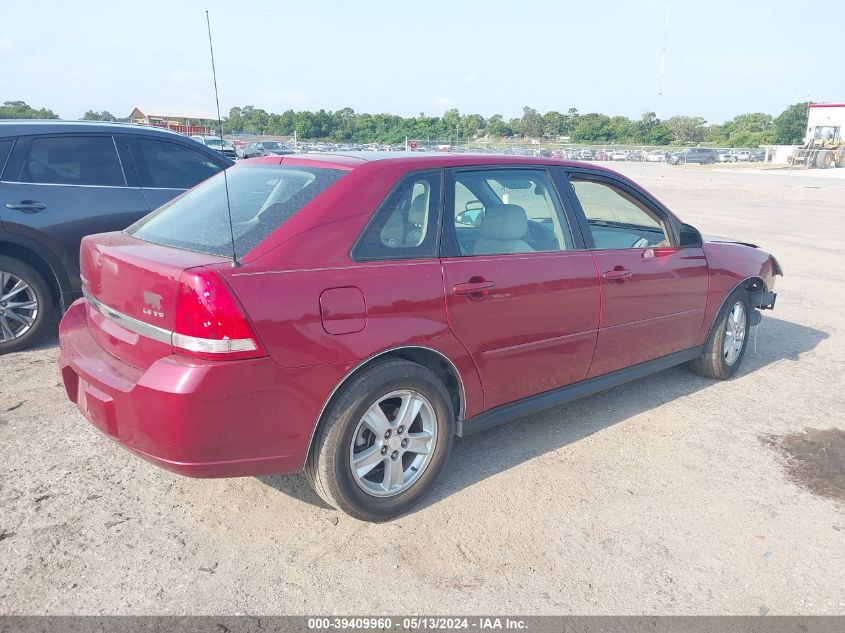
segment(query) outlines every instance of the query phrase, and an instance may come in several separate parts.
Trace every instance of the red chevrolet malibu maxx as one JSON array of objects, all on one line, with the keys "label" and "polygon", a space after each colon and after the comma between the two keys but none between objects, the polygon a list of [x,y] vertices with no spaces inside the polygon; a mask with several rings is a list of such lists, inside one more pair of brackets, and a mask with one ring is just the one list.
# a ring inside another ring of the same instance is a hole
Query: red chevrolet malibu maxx
[{"label": "red chevrolet malibu maxx", "polygon": [[124,231],[86,237],[81,252],[84,298],[74,303],[61,322],[61,369],[68,396],[97,429],[152,463],[192,477],[225,477],[303,471],[324,501],[364,520],[385,520],[406,510],[429,489],[441,470],[455,435],[463,436],[687,361],[696,373],[723,379],[732,376],[744,357],[749,328],[761,319],[758,309],[774,307],[773,278],[781,272],[775,258],[751,244],[706,239],[631,181],[607,169],[563,161],[500,156],[306,155],[251,159],[195,188]]}]

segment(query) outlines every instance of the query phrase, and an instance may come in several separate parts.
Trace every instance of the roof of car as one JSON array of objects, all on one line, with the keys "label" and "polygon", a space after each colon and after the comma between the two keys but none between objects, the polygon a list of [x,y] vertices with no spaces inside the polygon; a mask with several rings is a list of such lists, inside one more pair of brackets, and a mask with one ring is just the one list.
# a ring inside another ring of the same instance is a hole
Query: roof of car
[{"label": "roof of car", "polygon": [[95,121],[34,120],[26,119],[0,120],[0,137],[34,134],[56,133],[105,132],[131,132],[141,134],[158,135],[171,137],[188,138],[183,135],[168,129],[130,123]]},{"label": "roof of car", "polygon": [[522,166],[541,165],[579,167],[616,174],[612,170],[593,164],[558,159],[497,154],[489,154],[417,152],[364,152],[313,152],[251,159],[246,162],[252,162],[292,164],[319,163],[344,169],[351,169],[374,162],[389,162],[394,165],[401,165],[411,169],[431,169],[435,168],[492,165],[511,165]]}]

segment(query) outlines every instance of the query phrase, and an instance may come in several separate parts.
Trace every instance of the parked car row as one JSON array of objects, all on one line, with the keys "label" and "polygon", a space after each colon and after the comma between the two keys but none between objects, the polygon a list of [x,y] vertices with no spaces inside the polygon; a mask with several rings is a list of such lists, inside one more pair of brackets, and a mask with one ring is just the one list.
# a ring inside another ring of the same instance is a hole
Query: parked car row
[{"label": "parked car row", "polygon": [[[241,159],[272,155],[281,155],[293,153],[326,152],[410,151],[418,153],[429,152],[446,152],[454,154],[493,154],[517,156],[555,158],[580,161],[616,161],[668,163],[673,165],[692,163],[705,164],[743,162],[757,162],[765,159],[765,152],[761,150],[748,150],[697,148],[688,148],[675,151],[664,149],[649,150],[645,149],[581,148],[551,149],[540,147],[528,147],[512,146],[491,148],[443,144],[427,147],[419,146],[414,142],[407,147],[403,144],[362,144],[287,142],[273,140],[247,141],[234,140],[231,144],[227,141],[222,152],[228,157]],[[192,137],[212,148],[220,150],[220,140],[214,137]]]}]

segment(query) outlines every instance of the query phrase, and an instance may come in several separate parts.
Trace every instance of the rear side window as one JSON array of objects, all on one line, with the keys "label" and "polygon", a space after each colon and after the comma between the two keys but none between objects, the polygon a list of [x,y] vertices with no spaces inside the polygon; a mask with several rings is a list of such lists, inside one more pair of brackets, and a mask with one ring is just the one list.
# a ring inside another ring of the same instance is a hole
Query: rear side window
[{"label": "rear side window", "polygon": [[0,178],[2,178],[3,172],[7,161],[11,152],[14,142],[13,140],[0,140]]},{"label": "rear side window", "polygon": [[[272,166],[259,165],[241,167],[217,175],[163,206],[127,229],[127,233],[139,239],[163,245],[227,257],[232,255],[232,232],[237,257],[243,256],[343,175],[345,171],[325,168]],[[225,175],[227,176],[232,222],[231,233],[228,216]]]},{"label": "rear side window", "polygon": [[441,175],[439,171],[414,173],[404,178],[394,189],[378,210],[353,249],[352,258],[356,261],[431,258],[436,256],[440,205]]},{"label": "rear side window", "polygon": [[524,169],[515,170],[494,169],[479,171],[457,171],[454,177],[454,213],[451,217],[460,255],[494,255],[571,250],[573,245],[568,225],[562,221],[563,212],[550,177],[544,170]]},{"label": "rear side window", "polygon": [[181,189],[189,189],[221,171],[222,167],[207,156],[182,144],[146,138],[135,138],[136,159],[139,163],[139,175],[142,187]]},{"label": "rear side window", "polygon": [[57,136],[32,139],[21,171],[20,182],[43,184],[83,185],[106,186],[127,186],[115,145],[111,136]]}]

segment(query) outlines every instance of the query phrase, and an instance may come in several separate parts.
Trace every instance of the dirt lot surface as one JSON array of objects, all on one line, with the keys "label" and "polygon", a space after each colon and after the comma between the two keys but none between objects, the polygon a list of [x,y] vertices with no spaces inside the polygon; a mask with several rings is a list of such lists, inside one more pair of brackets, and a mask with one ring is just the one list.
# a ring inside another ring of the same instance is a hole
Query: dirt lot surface
[{"label": "dirt lot surface", "polygon": [[[0,614],[96,614],[471,613],[845,614],[845,503],[816,485],[801,451],[826,452],[820,466],[840,475],[845,464],[840,433],[845,427],[843,292],[845,285],[845,178],[782,174],[621,163],[613,166],[631,175],[704,233],[750,240],[778,255],[787,275],[779,281],[777,310],[768,313],[736,379],[718,384],[680,367],[456,443],[454,452],[432,495],[414,513],[382,525],[361,523],[322,505],[299,476],[195,481],[164,472],[127,453],[89,426],[66,399],[56,369],[57,341],[0,359]],[[804,478],[789,467],[798,458]]]}]

